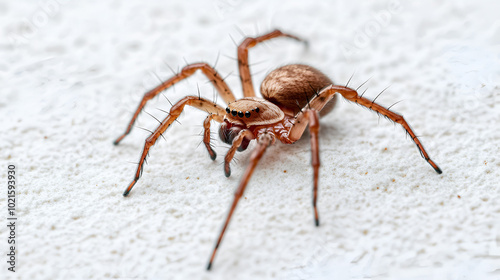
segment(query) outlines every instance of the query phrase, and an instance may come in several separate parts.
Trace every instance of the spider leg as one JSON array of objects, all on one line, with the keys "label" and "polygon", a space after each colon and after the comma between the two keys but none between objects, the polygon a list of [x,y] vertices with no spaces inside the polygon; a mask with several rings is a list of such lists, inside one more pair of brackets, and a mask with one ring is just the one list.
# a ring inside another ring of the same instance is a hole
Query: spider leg
[{"label": "spider leg", "polygon": [[310,107],[320,110],[324,105],[328,101],[338,92],[345,98],[350,101],[358,104],[376,112],[385,117],[402,126],[416,145],[421,155],[439,175],[442,171],[434,161],[430,159],[430,158],[420,141],[404,118],[403,116],[389,110],[373,101],[359,95],[356,90],[347,87],[335,85],[331,85],[323,89],[322,89],[320,93],[311,100]]},{"label": "spider leg", "polygon": [[249,166],[247,166],[246,170],[234,194],[234,198],[223,226],[218,238],[207,267],[207,270],[210,270],[217,250],[220,245],[225,232],[228,226],[230,220],[236,207],[239,200],[242,196],[247,185],[253,173],[255,168],[259,161],[262,157],[268,146],[274,142],[273,136],[266,133],[261,135],[258,139],[258,145],[252,153]]},{"label": "spider leg", "polygon": [[300,41],[307,42],[295,36],[281,32],[280,30],[275,30],[271,32],[255,38],[249,37],[245,38],[239,46],[237,51],[238,55],[238,62],[241,82],[242,84],[243,93],[245,97],[255,97],[255,93],[249,68],[248,59],[248,49],[253,47],[260,43],[273,38],[280,37],[288,37]]},{"label": "spider leg", "polygon": [[245,138],[249,139],[253,139],[254,137],[253,133],[249,130],[248,129],[244,129],[243,131],[242,129],[234,139],[230,148],[225,157],[224,166],[225,177],[229,177],[231,173],[230,167],[230,163],[232,160],[236,151],[240,146]]},{"label": "spider leg", "polygon": [[[315,223],[316,226],[319,226],[319,216],[317,208],[318,186],[319,169],[320,165],[319,152],[319,142],[318,140],[319,126],[320,128],[319,121],[318,111],[314,108],[310,108],[306,109],[305,108],[299,113],[298,113],[295,119],[295,124],[290,128],[288,140],[295,142],[296,140],[291,139],[290,135],[299,135],[299,139],[303,133],[307,125],[309,124],[310,137],[311,145],[311,162],[313,169],[313,201],[312,201],[314,213]],[[309,106],[306,104],[306,108]]]},{"label": "spider leg", "polygon": [[214,160],[215,160],[217,155],[213,149],[210,143],[210,123],[214,116],[213,114],[209,114],[205,120],[203,124],[204,130],[204,136],[203,141],[206,147],[211,159]]},{"label": "spider leg", "polygon": [[126,131],[113,142],[116,146],[127,134],[129,134],[139,114],[148,101],[159,94],[161,92],[165,90],[182,80],[187,78],[193,74],[198,70],[201,70],[203,74],[205,74],[222,97],[226,103],[234,101],[235,97],[222,77],[218,74],[216,70],[206,63],[194,63],[186,66],[177,74],[149,91],[145,93],[140,103],[128,125]]},{"label": "spider leg", "polygon": [[311,161],[313,168],[314,175],[313,180],[313,206],[315,218],[315,222],[316,226],[319,226],[319,217],[317,207],[318,185],[319,169],[320,165],[319,154],[319,147],[318,134],[320,125],[319,124],[319,119],[317,111],[312,109],[305,111],[305,115],[309,118],[309,125],[311,145],[311,149],[312,157]]},{"label": "spider leg", "polygon": [[145,144],[143,150],[134,179],[123,193],[124,196],[127,196],[140,177],[143,169],[146,158],[151,147],[155,144],[158,139],[166,130],[179,116],[182,112],[185,106],[188,105],[210,113],[211,118],[218,122],[222,122],[225,111],[222,107],[206,99],[195,96],[186,96],[171,107],[169,114],[161,123],[153,133],[145,140]]}]

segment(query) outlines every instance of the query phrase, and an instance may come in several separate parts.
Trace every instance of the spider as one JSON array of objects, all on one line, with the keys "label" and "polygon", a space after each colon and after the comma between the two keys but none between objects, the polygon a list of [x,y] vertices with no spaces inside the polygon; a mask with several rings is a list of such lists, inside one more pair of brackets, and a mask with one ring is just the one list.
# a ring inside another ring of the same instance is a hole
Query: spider
[{"label": "spider", "polygon": [[226,83],[216,70],[206,63],[187,64],[180,72],[151,90],[145,93],[126,130],[113,144],[117,145],[130,132],[136,119],[148,100],[199,70],[204,73],[227,104],[226,108],[199,96],[186,96],[172,106],[168,115],[146,140],[134,179],[122,194],[127,196],[142,174],[144,163],[150,149],[171,124],[178,118],[187,104],[209,113],[203,122],[204,132],[203,142],[212,160],[216,160],[216,154],[210,143],[210,125],[212,120],[221,123],[219,133],[221,140],[231,146],[224,159],[224,172],[227,177],[231,175],[230,164],[236,151],[245,151],[252,140],[256,140],[256,147],[252,152],[244,174],[234,194],[234,198],[209,260],[207,270],[211,269],[214,259],[235,209],[259,161],[268,147],[278,140],[286,144],[291,144],[299,140],[308,126],[310,134],[313,174],[313,193],[312,202],[315,225],[319,227],[319,217],[317,208],[318,186],[318,178],[320,163],[318,138],[319,118],[332,110],[336,102],[338,93],[348,100],[365,107],[401,125],[406,131],[416,145],[421,155],[434,169],[438,174],[442,173],[441,169],[431,160],[420,141],[402,116],[358,94],[357,91],[346,86],[334,85],[330,79],[318,70],[310,66],[298,64],[287,65],[276,69],[269,73],[262,83],[260,89],[262,98],[256,97],[248,64],[248,49],[268,40],[279,37],[286,37],[302,42],[306,41],[292,35],[276,30],[254,38],[249,37],[244,39],[237,49],[239,70],[244,98],[236,99]]}]

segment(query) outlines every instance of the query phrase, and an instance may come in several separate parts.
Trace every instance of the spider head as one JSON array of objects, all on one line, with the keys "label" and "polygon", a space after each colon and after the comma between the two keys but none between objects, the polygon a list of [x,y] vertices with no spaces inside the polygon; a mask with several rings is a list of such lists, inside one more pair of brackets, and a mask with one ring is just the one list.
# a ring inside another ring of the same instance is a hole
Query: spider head
[{"label": "spider head", "polygon": [[[221,125],[219,131],[219,136],[222,141],[227,144],[232,145],[232,143],[234,139],[241,131],[241,130],[245,129],[245,126],[237,123],[232,123],[230,122],[226,119]],[[245,138],[242,142],[240,146],[238,147],[238,151],[243,151],[247,148],[250,141],[249,139]]]}]

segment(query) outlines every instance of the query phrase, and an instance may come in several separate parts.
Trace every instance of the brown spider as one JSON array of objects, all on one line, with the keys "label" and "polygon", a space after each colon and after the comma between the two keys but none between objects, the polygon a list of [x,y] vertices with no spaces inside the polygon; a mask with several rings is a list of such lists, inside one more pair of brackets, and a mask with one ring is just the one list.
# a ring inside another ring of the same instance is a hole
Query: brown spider
[{"label": "brown spider", "polygon": [[243,193],[257,164],[270,144],[274,144],[277,139],[286,144],[291,144],[300,139],[308,124],[310,133],[313,174],[313,204],[315,224],[319,227],[319,220],[317,208],[318,177],[320,164],[318,144],[319,116],[323,116],[332,110],[336,102],[336,93],[340,93],[344,98],[372,110],[401,125],[412,138],[424,159],[441,175],[441,170],[430,158],[417,137],[403,117],[379,105],[373,101],[358,95],[357,91],[345,86],[334,85],[331,80],[315,68],[305,65],[294,64],[281,67],[271,72],[260,85],[263,98],[256,98],[248,65],[248,49],[264,41],[278,37],[287,37],[300,41],[304,41],[295,36],[276,30],[255,38],[247,38],[238,46],[238,63],[244,98],[237,100],[223,79],[212,67],[205,63],[188,64],[177,74],[145,94],[130,122],[125,132],[114,142],[115,146],[130,132],[136,119],[148,100],[199,70],[205,74],[228,105],[225,109],[212,101],[196,96],[186,96],[171,107],[169,114],[146,140],[134,179],[122,195],[127,196],[140,177],[146,157],[151,147],[166,130],[179,116],[187,104],[209,113],[203,124],[204,130],[203,141],[212,160],[216,160],[216,154],[210,143],[210,122],[214,120],[221,123],[219,134],[221,140],[231,146],[224,160],[224,171],[226,176],[230,176],[230,163],[236,151],[244,151],[248,146],[250,141],[257,139],[257,146],[251,155],[249,163],[236,191],[228,214],[206,269],[211,269],[214,258],[237,204]]}]

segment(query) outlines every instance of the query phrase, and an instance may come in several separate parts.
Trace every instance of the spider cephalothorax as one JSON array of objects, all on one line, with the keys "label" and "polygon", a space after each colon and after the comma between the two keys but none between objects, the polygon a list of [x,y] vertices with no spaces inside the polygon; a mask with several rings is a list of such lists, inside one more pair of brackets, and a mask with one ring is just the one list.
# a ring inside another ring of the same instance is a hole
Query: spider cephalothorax
[{"label": "spider cephalothorax", "polygon": [[[250,129],[254,137],[258,136],[249,128],[254,128],[258,126],[264,126],[282,121],[285,115],[279,107],[265,99],[253,97],[246,97],[230,103],[229,102],[224,119],[224,120],[219,129],[219,135],[222,141],[231,145],[235,137],[244,129]],[[244,137],[241,144],[238,148],[238,151],[242,151],[246,149],[249,143],[253,138],[249,135]]]},{"label": "spider cephalothorax", "polygon": [[336,92],[348,100],[370,109],[402,126],[414,142],[425,160],[432,166],[437,173],[441,173],[440,168],[431,160],[420,141],[403,117],[358,94],[355,90],[345,86],[334,85],[328,77],[315,68],[306,65],[294,64],[281,67],[269,73],[261,85],[262,98],[256,98],[248,65],[248,49],[264,41],[278,37],[287,37],[302,41],[297,37],[276,30],[267,34],[254,38],[246,38],[238,48],[238,63],[244,98],[236,100],[233,94],[223,79],[212,67],[205,63],[198,63],[187,65],[179,73],[145,94],[126,130],[115,142],[116,145],[129,133],[136,119],[148,100],[200,69],[206,75],[228,105],[224,108],[209,100],[196,96],[186,96],[171,107],[168,115],[159,126],[146,140],[138,167],[134,179],[122,195],[127,196],[140,177],[146,157],[151,147],[174,121],[178,118],[186,105],[192,106],[209,113],[203,124],[204,130],[203,141],[211,158],[216,160],[216,154],[210,143],[210,122],[214,120],[220,123],[219,136],[223,142],[231,145],[224,159],[224,171],[226,176],[230,176],[230,164],[237,150],[244,151],[252,140],[257,140],[257,145],[250,158],[250,162],[236,191],[228,214],[211,256],[207,269],[211,268],[214,258],[236,206],[244,191],[257,164],[269,145],[277,140],[289,145],[300,139],[307,127],[309,127],[311,144],[313,175],[313,208],[315,224],[319,226],[319,217],[316,204],[317,200],[319,169],[319,146],[318,142],[319,118],[332,110],[336,101]]},{"label": "spider cephalothorax", "polygon": [[248,127],[258,125],[265,125],[281,121],[284,117],[283,111],[276,105],[262,98],[250,97],[246,97],[230,103],[229,102],[226,112],[225,118],[231,122],[236,123],[241,123]]}]

